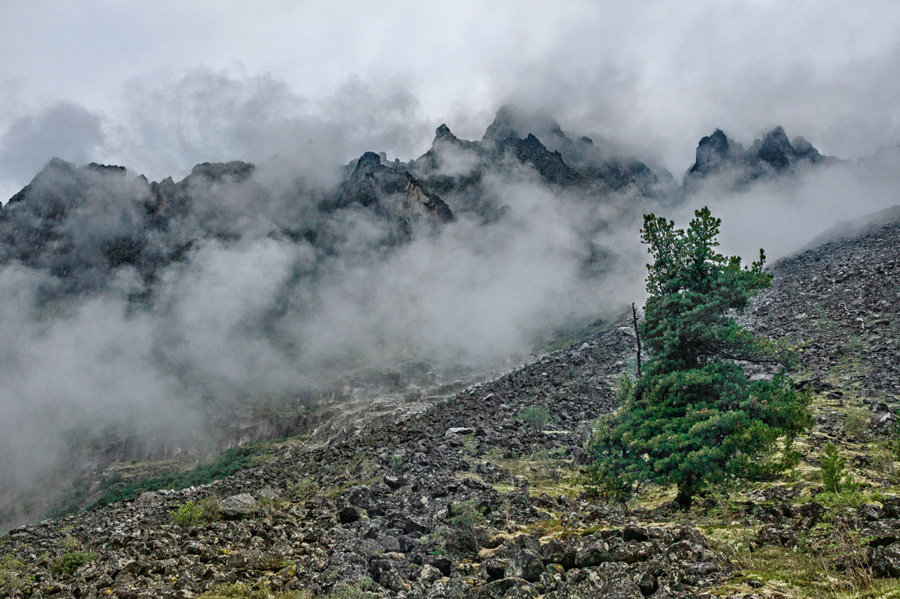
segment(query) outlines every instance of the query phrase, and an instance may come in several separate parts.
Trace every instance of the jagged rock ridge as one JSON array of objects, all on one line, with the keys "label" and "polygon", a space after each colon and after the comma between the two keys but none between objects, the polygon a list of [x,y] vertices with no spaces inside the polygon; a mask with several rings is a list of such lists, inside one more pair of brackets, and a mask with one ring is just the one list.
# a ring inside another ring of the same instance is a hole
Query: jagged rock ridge
[{"label": "jagged rock ridge", "polygon": [[[578,197],[600,197],[629,188],[647,200],[675,193],[670,174],[643,162],[597,147],[589,137],[570,138],[553,119],[540,115],[530,115],[510,106],[503,106],[480,141],[459,140],[444,123],[437,129],[431,149],[410,163],[388,162],[379,155],[369,151],[351,164],[340,187],[310,201],[300,185],[286,198],[272,199],[272,193],[254,179],[255,165],[243,162],[198,164],[182,181],[149,182],[142,176],[129,179],[125,167],[91,164],[80,168],[55,158],[0,210],[0,263],[15,259],[57,275],[61,289],[80,290],[95,288],[109,270],[126,264],[137,268],[151,287],[156,270],[183,255],[200,239],[211,236],[227,240],[242,236],[235,223],[247,223],[246,215],[255,211],[270,234],[311,242],[327,253],[330,237],[322,226],[332,212],[360,205],[396,228],[395,242],[408,238],[423,222],[435,227],[452,220],[454,211],[473,211],[488,221],[501,218],[506,208],[482,183],[488,173],[504,173],[512,164],[526,167],[542,181],[561,190],[577,190]],[[761,177],[789,173],[801,166],[833,162],[800,137],[791,142],[778,126],[746,150],[719,130],[699,141],[695,161],[684,177],[688,187],[713,174],[735,171],[738,185]],[[247,205],[237,209],[221,198],[239,194]],[[266,214],[264,207],[274,202],[288,206],[277,214]]]},{"label": "jagged rock ridge", "polygon": [[773,129],[757,140],[748,149],[728,138],[722,130],[716,129],[712,134],[701,139],[696,150],[695,161],[685,174],[685,185],[692,185],[709,176],[727,172],[732,172],[737,186],[746,185],[757,179],[787,174],[797,169],[814,165],[835,163],[836,159],[819,153],[817,149],[802,137],[796,137],[792,143],[781,126]]},{"label": "jagged rock ridge", "polygon": [[[142,302],[153,295],[158,274],[175,261],[182,260],[203,240],[214,239],[227,243],[238,240],[249,232],[310,244],[321,257],[335,254],[343,236],[332,229],[336,213],[355,211],[378,222],[387,237],[375,246],[382,249],[410,240],[418,230],[434,229],[452,220],[455,211],[473,212],[488,223],[503,218],[509,206],[481,181],[487,177],[521,168],[560,191],[579,190],[571,197],[603,199],[604,195],[629,188],[641,197],[652,198],[668,174],[652,170],[642,162],[598,149],[588,137],[570,138],[553,119],[525,114],[509,106],[502,107],[480,141],[459,140],[445,124],[438,128],[432,148],[410,163],[391,162],[370,151],[351,164],[338,188],[320,193],[304,189],[301,180],[288,191],[275,192],[257,179],[255,165],[239,161],[197,164],[180,182],[169,178],[151,182],[142,176],[131,177],[124,167],[93,164],[79,167],[55,158],[0,210],[0,263],[18,261],[53,275],[43,289],[49,298],[104,289],[119,268],[134,268],[140,280],[131,295]],[[592,244],[585,242],[589,270],[598,271]]]},{"label": "jagged rock ridge", "polygon": [[[532,168],[542,181],[561,188],[581,188],[590,193],[607,193],[631,187],[643,194],[661,193],[672,177],[662,169],[655,171],[637,159],[619,156],[613,152],[596,147],[589,137],[570,138],[558,123],[544,115],[527,113],[508,105],[500,108],[480,141],[459,140],[444,123],[436,131],[432,147],[422,156],[410,162],[408,168],[427,185],[444,192],[474,195],[486,193],[478,184],[489,171],[503,170],[504,159]],[[470,199],[461,202],[465,207],[479,204]]]}]

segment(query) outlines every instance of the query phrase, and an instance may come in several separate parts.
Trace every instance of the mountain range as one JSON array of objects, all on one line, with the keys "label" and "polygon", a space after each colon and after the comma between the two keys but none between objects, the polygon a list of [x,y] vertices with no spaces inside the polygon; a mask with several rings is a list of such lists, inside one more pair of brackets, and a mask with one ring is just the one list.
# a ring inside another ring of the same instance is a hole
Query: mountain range
[{"label": "mountain range", "polygon": [[444,125],[438,127],[430,149],[410,162],[391,161],[382,153],[367,152],[347,166],[338,186],[324,190],[305,187],[300,177],[275,190],[257,175],[257,166],[242,161],[197,164],[188,176],[176,183],[171,177],[158,182],[132,176],[126,168],[93,163],[78,167],[56,157],[0,210],[0,264],[16,261],[53,274],[47,293],[78,293],[102,287],[116,269],[130,267],[140,274],[141,283],[132,291],[135,298],[151,294],[157,272],[182,258],[202,239],[235,240],[249,233],[309,243],[320,256],[337,253],[341,235],[332,224],[343,214],[364,210],[383,229],[375,246],[395,245],[427,228],[438,227],[457,216],[474,217],[487,222],[502,218],[509,207],[491,185],[499,176],[522,175],[565,194],[596,202],[610,202],[610,195],[629,195],[631,203],[646,206],[662,200],[680,202],[706,178],[727,174],[736,186],[746,186],[757,180],[788,176],[799,170],[838,161],[823,155],[801,137],[791,143],[779,126],[745,149],[718,130],[699,141],[694,162],[679,185],[668,171],[595,144],[588,136],[568,136],[555,121],[504,105],[479,141],[460,140]]}]

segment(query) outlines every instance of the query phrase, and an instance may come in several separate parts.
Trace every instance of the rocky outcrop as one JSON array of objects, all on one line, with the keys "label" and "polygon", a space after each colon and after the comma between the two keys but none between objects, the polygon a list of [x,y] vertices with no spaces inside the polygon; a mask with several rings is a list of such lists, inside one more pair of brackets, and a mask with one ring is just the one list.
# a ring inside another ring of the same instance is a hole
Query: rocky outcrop
[{"label": "rocky outcrop", "polygon": [[512,153],[522,162],[530,165],[541,175],[542,179],[556,185],[568,187],[585,186],[605,191],[613,191],[631,187],[646,195],[653,195],[656,187],[669,179],[670,175],[662,169],[654,169],[637,159],[623,155],[613,147],[603,147],[596,145],[590,137],[583,136],[575,138],[569,137],[555,120],[543,114],[530,114],[508,104],[498,110],[494,120],[487,129],[480,143],[485,149]]},{"label": "rocky outcrop", "polygon": [[[328,222],[337,210],[353,205],[362,206],[384,220],[388,229],[404,233],[392,239],[400,243],[420,221],[438,225],[453,219],[450,209],[440,197],[422,187],[411,174],[385,166],[376,154],[364,154],[343,186],[327,195],[320,211],[299,192],[283,191],[280,197],[254,179],[255,165],[241,161],[197,164],[188,176],[177,182],[170,177],[150,183],[144,176],[129,178],[125,167],[94,164],[79,167],[55,158],[0,210],[0,265],[15,260],[53,275],[46,287],[47,298],[64,298],[73,294],[96,292],[113,280],[118,268],[134,268],[144,289],[136,289],[134,297],[151,297],[158,272],[186,255],[196,243],[206,240],[233,241],[247,234],[265,234],[313,244],[318,251],[329,252]],[[247,231],[249,222],[259,230]]]},{"label": "rocky outcrop", "polygon": [[326,202],[326,209],[331,210],[346,207],[354,203],[373,208],[378,213],[390,217],[410,226],[418,222],[427,222],[431,224],[439,224],[452,220],[453,216],[449,206],[438,196],[425,190],[410,173],[395,169],[383,164],[381,156],[373,152],[366,152],[358,160],[355,167],[347,179],[341,186],[334,200]]},{"label": "rocky outcrop", "polygon": [[[689,169],[688,174],[692,176],[705,176],[720,171],[732,162],[732,144],[722,130],[717,129],[714,133],[701,139],[698,145],[694,164]],[[738,148],[737,154],[742,151]]]},{"label": "rocky outcrop", "polygon": [[523,140],[516,140],[511,144],[516,158],[522,162],[530,165],[547,181],[556,185],[567,186],[578,185],[584,183],[584,178],[564,162],[560,153],[555,151],[550,151],[530,132]]},{"label": "rocky outcrop", "polygon": [[811,144],[801,137],[796,138],[793,144],[789,141],[782,127],[776,127],[765,135],[761,141],[757,141],[749,150],[756,164],[763,163],[776,171],[783,171],[802,161],[812,164],[817,164],[826,161],[826,157],[822,156]]},{"label": "rocky outcrop", "polygon": [[237,160],[225,163],[204,163],[195,165],[188,176],[176,183],[169,177],[160,182],[150,183],[151,198],[147,201],[147,209],[150,214],[162,218],[156,222],[163,227],[167,226],[171,219],[182,217],[190,213],[198,196],[205,195],[212,186],[219,186],[218,192],[227,192],[228,187],[235,187],[248,181],[255,170],[255,165]]},{"label": "rocky outcrop", "polygon": [[92,164],[79,167],[54,157],[20,192],[11,198],[0,214],[0,264],[14,259],[34,268],[45,269],[57,277],[60,286],[67,290],[81,290],[93,288],[118,265],[137,263],[146,241],[143,201],[148,195],[145,179],[128,179],[124,167]]},{"label": "rocky outcrop", "polygon": [[214,181],[219,181],[229,177],[232,181],[240,182],[249,179],[255,169],[255,165],[240,161],[232,161],[225,163],[202,163],[194,166],[189,177],[186,181],[190,181],[190,177],[202,177]]},{"label": "rocky outcrop", "polygon": [[54,220],[62,219],[69,209],[84,201],[86,192],[94,186],[92,175],[117,177],[124,176],[126,172],[124,167],[93,163],[77,168],[73,164],[58,158],[53,158],[45,166],[22,190],[9,199],[7,208],[23,201],[33,212],[42,217]]}]

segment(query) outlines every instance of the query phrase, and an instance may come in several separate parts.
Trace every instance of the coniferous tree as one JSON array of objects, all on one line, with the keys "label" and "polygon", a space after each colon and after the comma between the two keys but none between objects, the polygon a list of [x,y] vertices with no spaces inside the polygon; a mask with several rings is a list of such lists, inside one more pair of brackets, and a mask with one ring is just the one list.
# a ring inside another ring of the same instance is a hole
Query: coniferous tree
[{"label": "coniferous tree", "polygon": [[771,284],[771,275],[763,271],[764,253],[749,266],[742,266],[740,257],[717,254],[720,221],[706,208],[697,211],[686,230],[676,229],[673,222],[651,214],[645,215],[642,238],[652,256],[647,282],[649,295],[639,332],[652,357],[635,383],[625,382],[620,393],[621,409],[600,422],[588,445],[600,474],[628,485],[648,480],[678,486],[678,502],[685,507],[697,493],[732,476],[757,477],[774,474],[784,462],[771,458],[771,448],[781,436],[789,441],[809,423],[808,401],[795,390],[791,381],[782,374],[770,380],[749,381],[736,360],[785,363],[788,356],[766,340],[749,333],[735,322],[733,315],[745,308],[754,294]]}]

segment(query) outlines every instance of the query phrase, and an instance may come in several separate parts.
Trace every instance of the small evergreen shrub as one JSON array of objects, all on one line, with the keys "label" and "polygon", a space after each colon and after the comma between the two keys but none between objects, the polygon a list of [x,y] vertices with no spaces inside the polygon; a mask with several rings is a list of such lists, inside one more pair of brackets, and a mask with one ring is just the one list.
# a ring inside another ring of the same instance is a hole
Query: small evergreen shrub
[{"label": "small evergreen shrub", "polygon": [[182,505],[176,510],[172,512],[173,523],[181,527],[189,527],[207,524],[218,519],[219,515],[218,504],[217,500],[213,497],[208,497],[196,502],[191,500]]},{"label": "small evergreen shrub", "polygon": [[619,477],[610,473],[600,465],[595,463],[588,467],[581,480],[585,495],[589,498],[624,503],[628,498],[630,494],[630,487]]},{"label": "small evergreen shrub", "polygon": [[870,427],[871,417],[869,411],[864,408],[857,408],[848,411],[845,415],[843,425],[844,432],[851,439],[860,442],[865,442],[869,440],[871,435]]},{"label": "small evergreen shrub", "polygon": [[897,437],[892,441],[890,446],[894,461],[900,461],[900,437]]},{"label": "small evergreen shrub", "polygon": [[292,482],[288,484],[288,494],[299,500],[304,500],[313,496],[321,490],[318,484],[314,481],[308,478],[304,478],[296,482]]},{"label": "small evergreen shrub", "polygon": [[477,509],[474,500],[468,500],[450,504],[448,511],[449,524],[455,528],[471,528],[485,520],[484,516],[482,512]]},{"label": "small evergreen shrub", "polygon": [[447,522],[451,526],[444,541],[444,548],[450,552],[463,554],[477,551],[480,546],[481,534],[476,526],[485,520],[484,514],[478,510],[473,500],[451,503],[448,507]]},{"label": "small evergreen shrub", "polygon": [[851,476],[845,469],[846,463],[846,459],[840,455],[837,447],[833,443],[828,443],[824,449],[824,455],[820,461],[820,465],[824,489],[826,493],[840,494],[846,492],[853,492],[858,490],[858,483],[854,482]]},{"label": "small evergreen shrub", "polygon": [[518,419],[536,430],[543,430],[549,422],[549,413],[546,407],[542,405],[535,405],[524,409],[518,414]]},{"label": "small evergreen shrub", "polygon": [[51,565],[51,571],[59,575],[71,575],[82,566],[97,557],[97,553],[82,551],[80,548],[80,544],[76,538],[71,536],[67,536],[64,542],[64,546],[65,550],[62,556],[56,560]]}]

